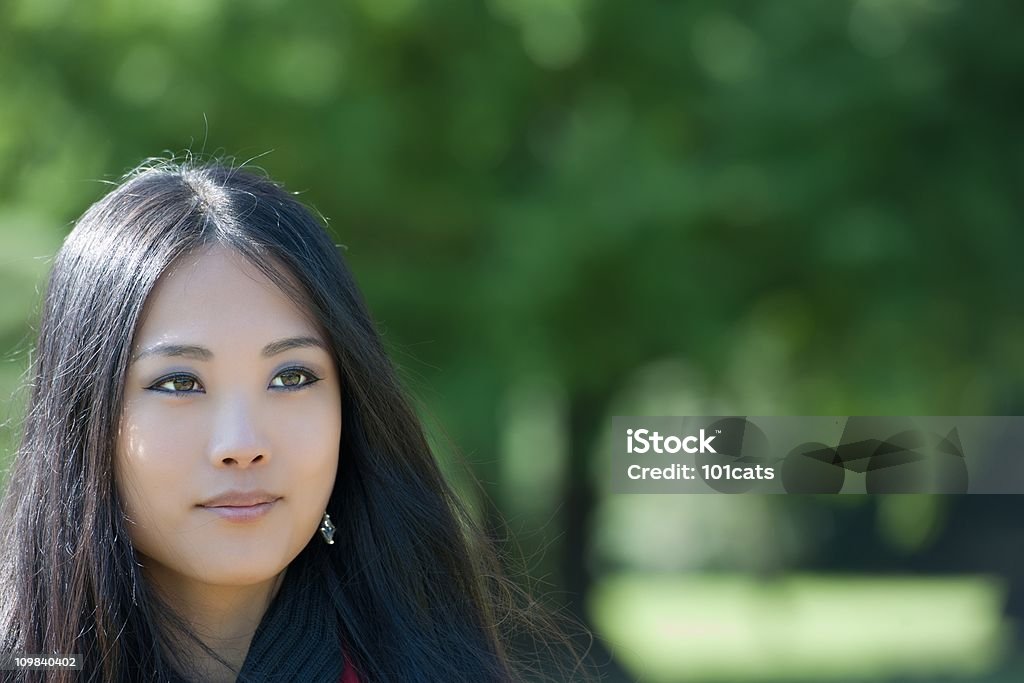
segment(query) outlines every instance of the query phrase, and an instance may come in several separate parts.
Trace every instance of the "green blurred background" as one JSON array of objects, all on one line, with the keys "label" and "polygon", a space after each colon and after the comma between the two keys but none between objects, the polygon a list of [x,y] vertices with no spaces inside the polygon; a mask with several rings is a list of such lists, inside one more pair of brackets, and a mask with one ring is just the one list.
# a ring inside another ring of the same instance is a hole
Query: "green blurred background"
[{"label": "green blurred background", "polygon": [[22,384],[46,272],[73,220],[119,176],[147,156],[226,154],[261,166],[329,219],[407,382],[419,400],[452,480],[513,558],[512,569],[551,605],[583,618],[599,637],[593,652],[610,681],[1024,681],[1019,622],[1024,612],[1024,508],[1015,497],[612,496],[605,470],[608,421],[613,414],[1024,415],[1024,269],[1021,265],[1024,163],[1024,5],[1010,0],[781,0],[714,2],[555,0],[285,2],[214,0],[9,0],[0,7],[0,354],[0,461],[13,452],[23,401]]}]

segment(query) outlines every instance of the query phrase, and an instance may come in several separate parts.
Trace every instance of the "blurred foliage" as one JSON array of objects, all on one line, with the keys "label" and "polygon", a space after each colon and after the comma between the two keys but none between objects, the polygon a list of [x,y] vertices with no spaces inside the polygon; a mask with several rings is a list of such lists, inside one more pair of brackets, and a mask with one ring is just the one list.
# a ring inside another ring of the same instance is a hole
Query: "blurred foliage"
[{"label": "blurred foliage", "polygon": [[[156,0],[152,2],[9,0],[0,10],[0,385],[5,395],[19,386],[47,265],[74,218],[144,156],[189,152],[202,158],[226,154],[262,167],[322,213],[354,269],[403,374],[432,418],[437,440],[456,443],[484,484],[485,498],[449,468],[483,516],[494,499],[540,576],[579,607],[579,593],[619,571],[747,571],[757,578],[799,568],[853,571],[966,571],[1005,575],[1011,610],[1024,614],[1024,555],[1020,532],[1005,520],[1008,505],[976,499],[755,498],[646,499],[606,495],[600,437],[611,414],[1020,414],[1024,405],[1024,286],[1022,212],[1024,47],[1016,36],[1024,5],[992,0],[793,0],[624,3],[594,0],[489,0],[483,3],[416,0],[290,3],[279,0]],[[2,452],[11,453],[20,402],[16,397],[3,413]],[[988,546],[967,540],[971,529],[987,528]]]}]

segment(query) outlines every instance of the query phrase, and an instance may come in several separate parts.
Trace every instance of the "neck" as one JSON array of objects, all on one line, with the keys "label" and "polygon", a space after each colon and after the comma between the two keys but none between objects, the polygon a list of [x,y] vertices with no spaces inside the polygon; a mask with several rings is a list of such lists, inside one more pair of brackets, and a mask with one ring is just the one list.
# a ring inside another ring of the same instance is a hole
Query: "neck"
[{"label": "neck", "polygon": [[281,585],[285,571],[263,582],[244,586],[225,586],[205,584],[155,569],[146,572],[147,581],[184,621],[190,632],[200,639],[216,656],[211,655],[200,644],[189,638],[174,638],[176,651],[169,654],[176,667],[199,675],[202,680],[214,683],[233,683],[242,667],[257,627]]}]

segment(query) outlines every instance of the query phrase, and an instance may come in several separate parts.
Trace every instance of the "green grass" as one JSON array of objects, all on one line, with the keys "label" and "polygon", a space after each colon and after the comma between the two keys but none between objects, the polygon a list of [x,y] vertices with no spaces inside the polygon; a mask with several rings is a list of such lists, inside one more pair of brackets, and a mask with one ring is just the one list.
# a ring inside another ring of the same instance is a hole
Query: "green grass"
[{"label": "green grass", "polygon": [[589,602],[595,628],[612,646],[621,663],[640,681],[651,683],[731,681],[978,681],[1002,668],[1012,640],[1013,628],[1001,615],[1006,593],[999,581],[986,577],[895,577],[873,578],[800,575],[771,580],[725,575],[657,575],[636,573],[613,576],[602,581]]}]

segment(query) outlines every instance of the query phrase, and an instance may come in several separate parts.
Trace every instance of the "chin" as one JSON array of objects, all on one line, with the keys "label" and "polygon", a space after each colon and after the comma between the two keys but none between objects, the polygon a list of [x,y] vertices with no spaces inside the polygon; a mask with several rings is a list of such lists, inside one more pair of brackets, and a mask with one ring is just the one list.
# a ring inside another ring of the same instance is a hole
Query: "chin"
[{"label": "chin", "polygon": [[282,546],[278,547],[264,540],[260,543],[224,543],[193,556],[192,564],[196,578],[207,584],[227,586],[239,586],[252,585],[269,580],[285,569],[299,552]]},{"label": "chin", "polygon": [[285,568],[284,567],[266,570],[255,569],[248,571],[231,571],[219,572],[199,577],[207,585],[240,587],[257,585],[273,579]]},{"label": "chin", "polygon": [[270,557],[265,554],[260,558],[226,557],[216,562],[206,562],[201,571],[196,578],[206,584],[223,586],[245,586],[258,584],[269,580],[273,578],[286,568],[289,562],[276,557]]}]

